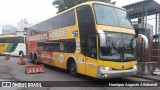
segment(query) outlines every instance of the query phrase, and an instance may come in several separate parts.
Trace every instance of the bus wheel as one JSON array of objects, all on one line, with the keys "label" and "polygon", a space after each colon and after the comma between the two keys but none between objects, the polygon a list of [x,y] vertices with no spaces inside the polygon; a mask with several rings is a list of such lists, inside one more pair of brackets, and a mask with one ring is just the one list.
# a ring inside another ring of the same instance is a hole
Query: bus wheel
[{"label": "bus wheel", "polygon": [[24,57],[24,53],[21,51],[20,50],[19,55],[23,55],[21,56]]},{"label": "bus wheel", "polygon": [[30,54],[30,59],[31,63],[34,63],[33,56],[34,55]]},{"label": "bus wheel", "polygon": [[34,60],[34,64],[39,64],[37,57],[37,55],[35,55]]},{"label": "bus wheel", "polygon": [[70,64],[69,69],[70,74],[74,76],[78,75],[77,74],[77,69],[76,64],[73,60]]}]

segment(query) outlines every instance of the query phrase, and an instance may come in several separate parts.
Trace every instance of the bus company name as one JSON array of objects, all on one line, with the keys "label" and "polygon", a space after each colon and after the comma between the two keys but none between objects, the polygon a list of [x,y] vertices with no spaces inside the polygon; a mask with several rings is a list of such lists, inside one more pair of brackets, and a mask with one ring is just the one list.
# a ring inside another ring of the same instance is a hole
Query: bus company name
[{"label": "bus company name", "polygon": [[65,37],[66,37],[67,33],[67,30],[59,30],[61,31],[57,31],[49,33],[49,37],[52,38]]},{"label": "bus company name", "polygon": [[54,38],[63,37],[67,36],[67,30],[59,30],[61,31],[50,32],[48,36],[48,33],[37,35],[30,37],[29,36],[30,41],[44,40],[46,40],[50,38]]},{"label": "bus company name", "polygon": [[30,41],[43,40],[49,39],[48,38],[47,32],[46,34],[37,35],[35,36],[29,37]]}]

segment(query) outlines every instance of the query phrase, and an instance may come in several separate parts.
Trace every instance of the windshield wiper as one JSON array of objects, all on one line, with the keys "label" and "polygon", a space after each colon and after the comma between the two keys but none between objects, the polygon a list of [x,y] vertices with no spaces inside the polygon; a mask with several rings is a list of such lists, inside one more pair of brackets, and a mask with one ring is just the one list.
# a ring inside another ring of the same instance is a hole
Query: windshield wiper
[{"label": "windshield wiper", "polygon": [[126,57],[124,58],[128,60],[137,59],[135,57]]}]

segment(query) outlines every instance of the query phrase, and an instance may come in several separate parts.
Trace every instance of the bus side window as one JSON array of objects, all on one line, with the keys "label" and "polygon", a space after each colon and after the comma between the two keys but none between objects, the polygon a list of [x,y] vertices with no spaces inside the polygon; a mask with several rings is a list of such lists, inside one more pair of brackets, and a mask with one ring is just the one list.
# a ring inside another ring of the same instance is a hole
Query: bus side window
[{"label": "bus side window", "polygon": [[51,43],[47,42],[39,42],[38,45],[38,50],[43,51],[49,51],[50,50],[49,45]]},{"label": "bus side window", "polygon": [[70,40],[65,40],[64,49],[65,47],[65,52],[70,53],[74,53],[76,49],[76,44],[75,39],[68,39]]},{"label": "bus side window", "polygon": [[18,43],[18,38],[16,37],[14,37],[12,43]]},{"label": "bus side window", "polygon": [[50,50],[49,49],[49,46],[45,46],[47,45],[43,46],[43,50],[46,51]]},{"label": "bus side window", "polygon": [[26,43],[24,41],[25,37],[20,36],[19,38],[18,36],[19,42],[20,43]]},{"label": "bus side window", "polygon": [[60,43],[57,41],[51,41],[50,46],[50,50],[49,51],[55,52],[59,52],[60,50]]}]

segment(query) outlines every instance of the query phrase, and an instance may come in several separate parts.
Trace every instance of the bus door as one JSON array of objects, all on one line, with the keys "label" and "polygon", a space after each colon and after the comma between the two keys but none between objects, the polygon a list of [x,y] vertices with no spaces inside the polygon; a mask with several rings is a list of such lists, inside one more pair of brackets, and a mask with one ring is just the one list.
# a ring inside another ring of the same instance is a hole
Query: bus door
[{"label": "bus door", "polygon": [[85,74],[91,76],[96,76],[97,74],[97,61],[98,63],[97,59],[96,46],[96,31],[95,27],[94,20],[91,8],[89,5],[85,5],[83,6],[82,6],[78,8],[77,9],[78,22],[79,28],[80,37],[81,51],[85,58],[85,67],[84,65],[85,69]]}]

